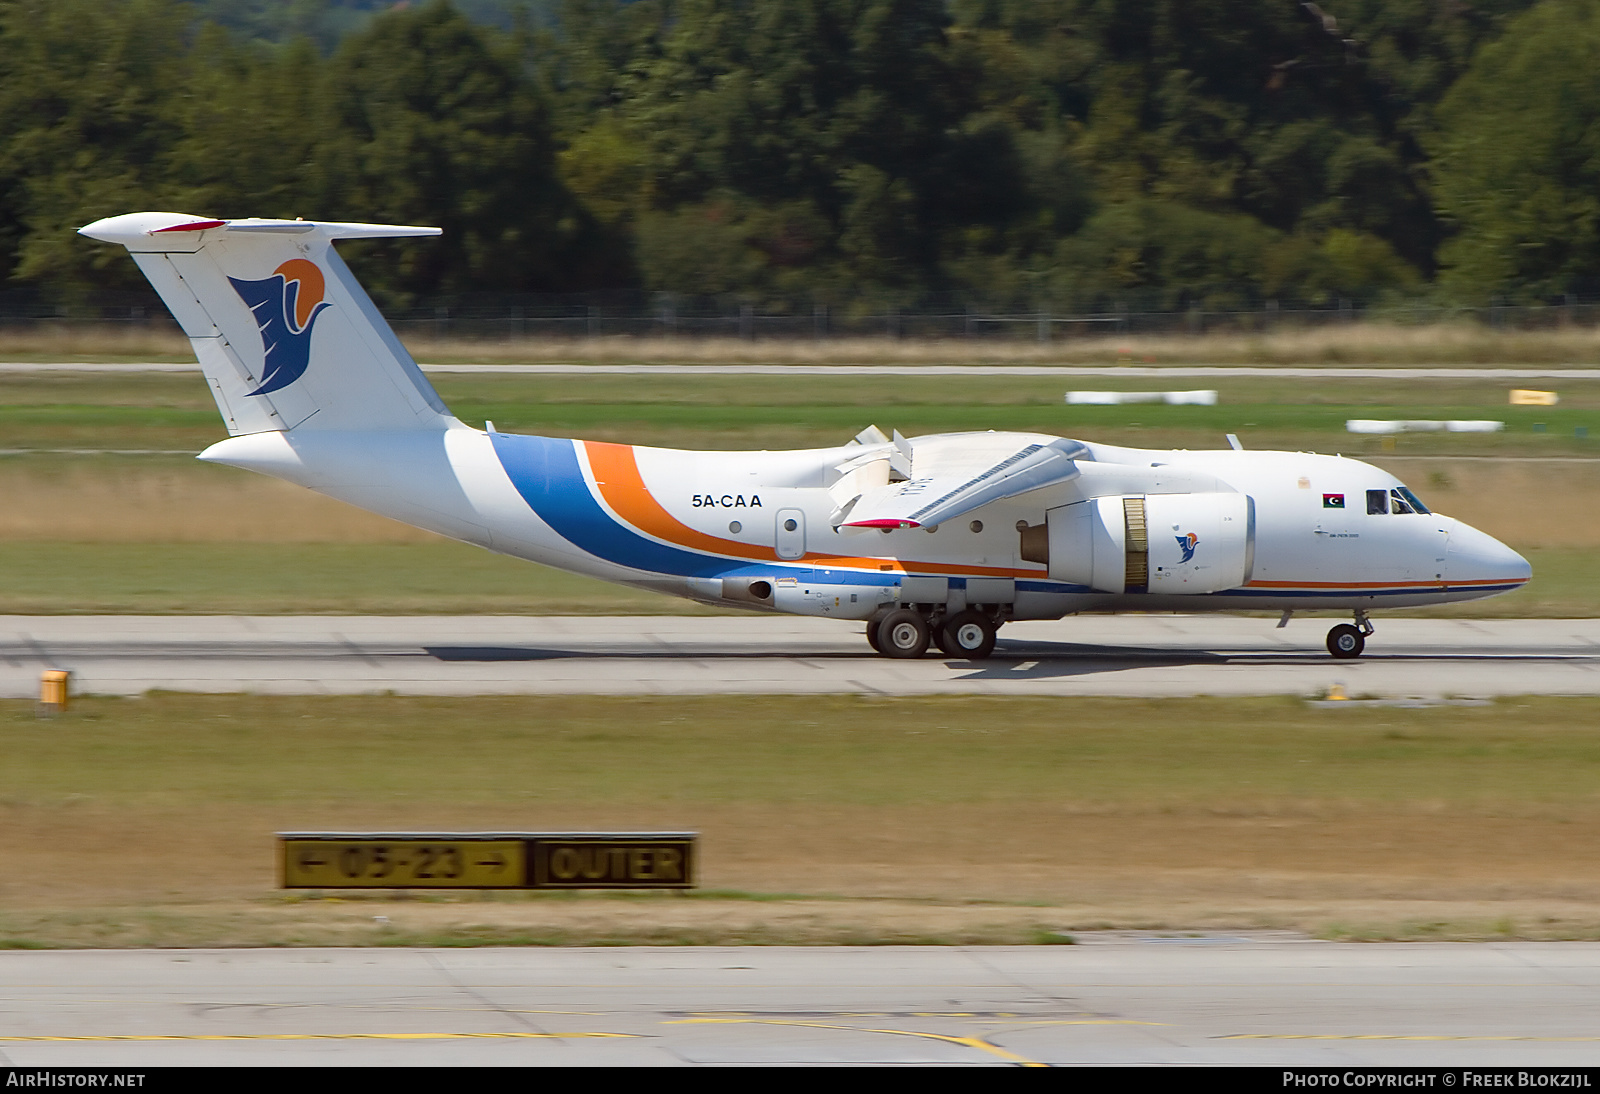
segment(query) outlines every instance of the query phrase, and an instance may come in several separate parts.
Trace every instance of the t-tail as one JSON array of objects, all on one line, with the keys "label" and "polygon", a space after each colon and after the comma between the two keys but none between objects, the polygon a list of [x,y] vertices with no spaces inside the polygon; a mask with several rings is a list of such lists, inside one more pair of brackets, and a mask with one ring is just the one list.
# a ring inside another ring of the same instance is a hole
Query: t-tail
[{"label": "t-tail", "polygon": [[81,229],[81,234],[126,247],[190,340],[230,435],[322,430],[342,431],[444,429],[452,422],[444,405],[330,243],[334,240],[439,235],[438,228],[292,220],[218,220],[173,213],[143,212],[102,219]]},{"label": "t-tail", "polygon": [[494,480],[476,469],[494,459],[485,434],[454,419],[332,246],[332,240],[438,235],[438,228],[293,220],[221,220],[146,211],[103,219],[80,229],[85,236],[126,246],[188,337],[231,436],[198,455],[203,460],[278,477],[398,520],[481,545],[494,545],[469,482]]}]

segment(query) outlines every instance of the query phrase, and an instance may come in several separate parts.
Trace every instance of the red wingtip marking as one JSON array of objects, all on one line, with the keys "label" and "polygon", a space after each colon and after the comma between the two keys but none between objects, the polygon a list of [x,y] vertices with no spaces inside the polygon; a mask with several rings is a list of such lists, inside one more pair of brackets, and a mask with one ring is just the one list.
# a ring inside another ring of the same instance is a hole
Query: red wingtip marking
[{"label": "red wingtip marking", "polygon": [[227,222],[222,220],[201,220],[152,230],[151,234],[155,234],[167,232],[194,231],[199,231],[223,226]]},{"label": "red wingtip marking", "polygon": [[863,521],[847,522],[845,526],[852,527],[883,528],[912,528],[921,526],[918,522],[898,519],[872,519]]}]

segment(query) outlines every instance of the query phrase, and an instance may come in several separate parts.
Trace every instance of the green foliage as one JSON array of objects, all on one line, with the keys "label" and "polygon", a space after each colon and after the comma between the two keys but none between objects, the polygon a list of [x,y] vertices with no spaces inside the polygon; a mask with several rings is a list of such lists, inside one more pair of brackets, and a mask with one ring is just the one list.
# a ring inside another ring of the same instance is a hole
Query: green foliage
[{"label": "green foliage", "polygon": [[0,173],[0,268],[18,282],[41,284],[63,295],[93,287],[138,287],[138,274],[120,254],[75,236],[74,229],[99,217],[142,208],[167,208],[221,216],[298,216],[431,224],[445,227],[444,240],[428,247],[354,249],[353,261],[380,299],[401,304],[416,297],[478,290],[521,291],[587,287],[582,249],[594,228],[559,182],[548,108],[525,60],[521,38],[477,26],[444,1],[378,15],[327,59],[305,38],[277,47],[243,42],[212,23],[196,27],[187,9],[172,1],[12,0],[0,5],[0,141],[8,152]]},{"label": "green foliage", "polygon": [[[336,48],[342,39],[365,28],[376,15],[388,9],[408,6],[391,0],[187,0],[200,19],[215,23],[241,39],[262,43],[284,43],[300,39],[310,40],[326,53]],[[509,29],[520,19],[549,21],[551,0],[455,0],[455,7],[474,22]]]},{"label": "green foliage", "polygon": [[242,46],[213,25],[201,31],[189,67],[187,82],[168,119],[177,134],[167,159],[168,176],[175,189],[169,206],[222,217],[314,217],[341,202],[344,181],[330,152],[340,141],[336,120],[329,108],[324,65],[309,41],[301,38],[279,52]]},{"label": "green foliage", "polygon": [[343,217],[398,223],[426,223],[444,228],[444,238],[429,247],[374,246],[364,270],[375,289],[394,298],[480,290],[517,291],[561,289],[574,248],[587,224],[558,181],[546,108],[509,42],[475,26],[440,0],[420,10],[389,12],[346,41],[331,61],[326,89],[332,112],[331,139],[323,149],[343,181]]},{"label": "green foliage", "polygon": [[[914,288],[936,267],[939,229],[972,220],[993,191],[1011,185],[1006,173],[970,170],[967,163],[982,163],[960,123],[964,113],[945,41],[946,12],[938,0],[781,0],[760,4],[685,0],[663,32],[635,56],[637,78],[615,90],[618,122],[633,136],[640,164],[640,259],[647,287],[695,292],[728,291],[730,275],[755,291],[796,287],[797,281],[843,293],[871,286]],[[686,263],[686,234],[695,224],[704,225],[707,254]]]},{"label": "green foliage", "polygon": [[165,155],[172,132],[168,116],[183,83],[184,71],[169,63],[175,44],[185,40],[188,18],[171,0],[133,0],[113,5],[87,0],[12,0],[0,7],[0,191],[1,270],[15,279],[53,284],[66,291],[94,284],[132,287],[140,278],[125,258],[73,236],[74,229],[101,216],[148,206],[165,187]]},{"label": "green foliage", "polygon": [[1593,75],[1600,63],[1600,12],[1582,0],[1546,0],[1511,23],[1504,38],[1486,46],[1440,105],[1441,131],[1437,139],[1436,192],[1441,210],[1457,224],[1460,233],[1444,247],[1445,286],[1463,298],[1480,301],[1499,293],[1515,299],[1532,299],[1573,291],[1593,291],[1600,283],[1600,92]]},{"label": "green foliage", "polygon": [[1600,211],[1593,144],[1600,97],[1587,79],[1600,46],[1593,6],[1580,0],[1481,0],[1470,7],[1419,0],[1217,0],[438,0],[414,6],[347,0],[0,0],[0,281],[61,297],[141,283],[123,256],[72,234],[95,217],[141,208],[430,223],[446,228],[439,243],[352,247],[352,261],[389,305],[467,293],[639,288],[876,310],[950,292],[992,307],[1226,306],[1267,300],[1376,302],[1423,291],[1443,259],[1445,292],[1467,299],[1600,290]]}]

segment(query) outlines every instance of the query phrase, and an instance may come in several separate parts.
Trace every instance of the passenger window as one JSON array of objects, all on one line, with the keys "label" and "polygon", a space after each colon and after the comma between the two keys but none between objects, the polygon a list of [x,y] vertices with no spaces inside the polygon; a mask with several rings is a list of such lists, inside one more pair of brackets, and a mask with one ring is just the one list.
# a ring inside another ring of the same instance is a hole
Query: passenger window
[{"label": "passenger window", "polygon": [[1388,491],[1381,489],[1367,490],[1367,513],[1371,515],[1388,514]]},{"label": "passenger window", "polygon": [[1391,491],[1393,506],[1392,511],[1396,514],[1413,514],[1415,511],[1403,495],[1401,489],[1396,489]]}]

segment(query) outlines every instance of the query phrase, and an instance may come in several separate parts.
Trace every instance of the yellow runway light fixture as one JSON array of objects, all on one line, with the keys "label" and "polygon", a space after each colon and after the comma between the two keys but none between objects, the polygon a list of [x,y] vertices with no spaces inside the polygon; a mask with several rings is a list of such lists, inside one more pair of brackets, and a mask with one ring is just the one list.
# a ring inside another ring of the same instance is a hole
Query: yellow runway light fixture
[{"label": "yellow runway light fixture", "polygon": [[52,717],[66,711],[69,700],[71,672],[63,670],[46,670],[41,675],[40,693],[37,711],[39,717]]}]

